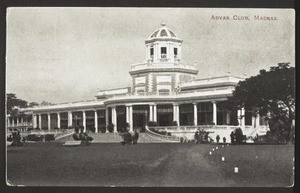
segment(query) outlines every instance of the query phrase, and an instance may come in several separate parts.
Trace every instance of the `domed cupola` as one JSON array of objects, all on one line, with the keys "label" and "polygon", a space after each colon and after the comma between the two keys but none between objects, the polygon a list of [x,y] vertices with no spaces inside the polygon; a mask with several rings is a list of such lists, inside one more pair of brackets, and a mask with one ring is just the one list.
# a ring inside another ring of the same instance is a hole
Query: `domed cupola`
[{"label": "domed cupola", "polygon": [[178,38],[178,37],[174,32],[167,28],[165,23],[161,23],[162,27],[151,34],[148,39],[145,40],[146,48],[146,60],[153,62],[169,62],[180,61],[181,59],[181,50],[182,40]]},{"label": "domed cupola", "polygon": [[172,40],[178,42],[182,43],[180,42],[182,42],[174,32],[167,28],[165,23],[161,23],[162,27],[151,34],[147,40],[146,39],[146,43],[150,43],[150,42],[166,40],[166,41],[170,40],[171,42]]}]

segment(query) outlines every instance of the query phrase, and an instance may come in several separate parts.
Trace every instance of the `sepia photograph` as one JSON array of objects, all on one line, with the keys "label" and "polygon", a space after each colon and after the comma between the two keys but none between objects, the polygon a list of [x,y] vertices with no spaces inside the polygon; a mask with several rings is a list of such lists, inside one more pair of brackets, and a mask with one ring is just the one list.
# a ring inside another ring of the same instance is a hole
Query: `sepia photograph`
[{"label": "sepia photograph", "polygon": [[7,186],[53,187],[250,187],[293,187],[295,164],[295,16],[295,9],[195,8],[74,7],[9,7],[6,14],[6,129],[6,163],[5,180]]}]

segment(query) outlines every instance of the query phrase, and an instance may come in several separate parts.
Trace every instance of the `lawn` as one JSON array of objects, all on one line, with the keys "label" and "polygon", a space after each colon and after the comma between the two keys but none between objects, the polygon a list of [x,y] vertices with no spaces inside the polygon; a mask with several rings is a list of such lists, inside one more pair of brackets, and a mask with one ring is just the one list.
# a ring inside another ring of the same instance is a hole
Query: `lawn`
[{"label": "lawn", "polygon": [[[220,148],[209,155],[209,151],[217,145],[202,145],[190,143],[180,144],[142,144],[127,146],[123,146],[119,144],[93,144],[89,146],[71,147],[65,147],[60,143],[31,143],[21,147],[8,147],[7,156],[7,177],[14,185],[45,186],[163,186],[198,186],[202,187],[227,186],[286,186],[291,185],[292,170],[293,164],[293,146],[289,145],[240,145],[225,147],[217,146]],[[233,171],[233,167],[239,167],[239,173],[234,175]],[[221,161],[221,156],[225,156],[226,162]]]}]

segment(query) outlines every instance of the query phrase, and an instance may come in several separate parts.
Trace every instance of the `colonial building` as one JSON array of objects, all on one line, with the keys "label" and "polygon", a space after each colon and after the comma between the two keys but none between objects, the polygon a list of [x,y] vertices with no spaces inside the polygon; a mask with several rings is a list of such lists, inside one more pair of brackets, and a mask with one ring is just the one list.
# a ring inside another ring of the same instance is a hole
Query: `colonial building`
[{"label": "colonial building", "polygon": [[182,62],[182,45],[183,41],[172,31],[162,24],[162,27],[151,34],[145,41],[146,53],[145,59],[142,63],[132,64],[129,73],[131,77],[131,85],[128,87],[116,89],[98,91],[95,96],[95,100],[65,103],[24,109],[20,110],[25,114],[20,118],[8,118],[8,128],[21,127],[25,128],[30,127],[42,129],[67,128],[77,126],[83,126],[85,131],[98,133],[100,128],[106,126],[111,123],[114,124],[114,131],[117,132],[123,129],[129,123],[130,130],[145,127],[149,121],[153,122],[157,122],[158,126],[170,126],[177,123],[180,126],[191,126],[199,128],[214,125],[214,129],[219,128],[216,126],[235,126],[239,125],[243,128],[256,128],[264,122],[259,116],[253,116],[251,112],[248,112],[243,109],[236,111],[231,111],[227,108],[226,101],[228,96],[232,95],[232,92],[239,81],[243,80],[242,78],[234,77],[229,74],[226,76],[201,79],[197,79],[198,70],[195,64],[186,64]]}]

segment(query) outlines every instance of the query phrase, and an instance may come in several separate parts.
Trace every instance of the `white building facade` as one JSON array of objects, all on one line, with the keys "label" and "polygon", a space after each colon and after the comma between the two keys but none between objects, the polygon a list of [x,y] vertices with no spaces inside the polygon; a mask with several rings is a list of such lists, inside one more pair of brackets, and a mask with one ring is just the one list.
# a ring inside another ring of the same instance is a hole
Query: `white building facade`
[{"label": "white building facade", "polygon": [[[231,95],[235,87],[242,78],[234,77],[230,75],[221,77],[215,77],[203,79],[197,79],[198,70],[195,64],[186,64],[182,63],[182,40],[162,23],[162,27],[151,34],[145,42],[146,50],[146,56],[143,62],[131,65],[131,69],[129,72],[132,81],[130,87],[108,90],[98,91],[94,99],[96,100],[65,103],[24,109],[20,110],[25,114],[18,118],[7,117],[7,128],[19,128],[58,129],[78,126],[82,126],[85,131],[98,133],[102,127],[106,127],[109,123],[114,125],[114,132],[122,131],[128,122],[131,130],[144,128],[150,122],[157,122],[158,126],[166,128],[175,135],[190,128],[193,133],[195,129],[204,128],[208,128],[216,130],[224,128],[228,130],[239,127],[245,130],[247,129],[252,130],[266,124],[262,118],[244,109],[236,111],[231,111],[227,106],[227,97]],[[175,124],[179,126],[175,128],[170,126]]]}]

